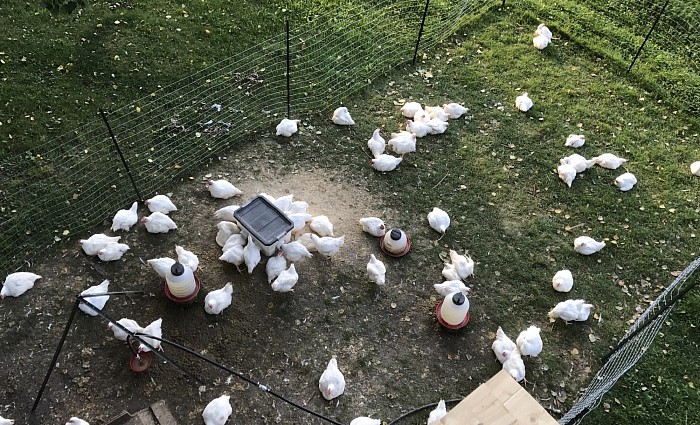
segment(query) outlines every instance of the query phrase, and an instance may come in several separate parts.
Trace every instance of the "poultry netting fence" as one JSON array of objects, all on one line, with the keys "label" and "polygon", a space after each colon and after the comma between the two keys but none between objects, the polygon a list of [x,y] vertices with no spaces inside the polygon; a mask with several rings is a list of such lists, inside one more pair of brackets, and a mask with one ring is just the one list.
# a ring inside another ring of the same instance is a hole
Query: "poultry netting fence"
[{"label": "poultry netting fence", "polygon": [[698,257],[672,282],[635,322],[613,350],[581,396],[572,407],[558,422],[562,425],[570,425],[579,424],[586,414],[598,406],[602,398],[615,384],[618,380],[640,360],[650,346],[677,302],[692,288],[698,283],[698,278],[690,279],[700,264],[700,257]]},{"label": "poultry netting fence", "polygon": [[[283,30],[278,34],[128,105],[109,112],[108,119],[141,196],[148,197],[189,175],[204,164],[215,161],[262,129],[271,130],[287,112],[287,33]],[[421,27],[420,52],[427,50],[455,31],[463,18],[476,17],[495,2],[486,0],[430,1],[423,29],[422,24],[426,3],[402,0],[326,5],[325,9],[303,10],[304,18],[290,19],[289,45],[290,61],[289,97],[293,118],[301,118],[327,109],[397,66],[411,61]],[[0,270],[5,274],[17,270],[48,246],[86,231],[133,202],[136,196],[104,122],[97,116],[84,125],[20,155],[2,159],[0,166]]]},{"label": "poultry netting fence", "polygon": [[[700,112],[700,35],[697,30],[700,25],[700,0],[584,0],[554,4],[540,0],[527,0],[530,4],[527,8],[536,13],[539,19],[552,23],[555,32],[565,33],[596,53],[617,60],[627,68],[634,62],[630,74],[639,76],[656,90],[667,93],[666,98],[680,109],[692,112]],[[638,51],[640,56],[635,61]]]}]

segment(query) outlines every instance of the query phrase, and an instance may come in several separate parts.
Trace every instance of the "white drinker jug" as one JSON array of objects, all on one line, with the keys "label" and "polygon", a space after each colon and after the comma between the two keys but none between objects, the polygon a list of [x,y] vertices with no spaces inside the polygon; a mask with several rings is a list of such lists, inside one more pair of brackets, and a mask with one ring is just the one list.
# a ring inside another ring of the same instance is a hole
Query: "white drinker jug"
[{"label": "white drinker jug", "polygon": [[171,267],[166,274],[166,283],[170,292],[174,297],[181,298],[185,298],[193,294],[196,289],[196,284],[193,272],[191,268],[176,261]]},{"label": "white drinker jug", "polygon": [[454,292],[446,296],[440,309],[440,317],[448,324],[454,326],[459,325],[464,321],[469,310],[469,306],[470,306],[468,298],[461,292]]}]

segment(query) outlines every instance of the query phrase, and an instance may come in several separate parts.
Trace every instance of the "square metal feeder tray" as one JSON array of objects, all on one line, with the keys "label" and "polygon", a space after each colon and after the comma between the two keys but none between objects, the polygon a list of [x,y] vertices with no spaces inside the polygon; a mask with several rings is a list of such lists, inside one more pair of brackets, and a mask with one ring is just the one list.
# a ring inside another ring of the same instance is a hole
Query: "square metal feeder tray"
[{"label": "square metal feeder tray", "polygon": [[274,251],[278,242],[288,233],[293,229],[293,223],[285,214],[266,198],[262,196],[258,196],[242,206],[234,212],[234,217],[240,226],[251,235],[256,243],[265,251]]}]

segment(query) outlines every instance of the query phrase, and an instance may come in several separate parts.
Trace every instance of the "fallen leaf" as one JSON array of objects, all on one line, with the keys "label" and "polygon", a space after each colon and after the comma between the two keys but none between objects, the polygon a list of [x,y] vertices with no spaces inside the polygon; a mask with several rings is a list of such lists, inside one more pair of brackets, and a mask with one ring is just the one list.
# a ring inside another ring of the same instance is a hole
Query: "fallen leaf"
[{"label": "fallen leaf", "polygon": [[674,271],[670,273],[672,276],[676,277],[682,274],[682,271]]},{"label": "fallen leaf", "polygon": [[573,348],[571,351],[571,354],[574,355],[578,355],[579,353],[578,349],[577,348]]},{"label": "fallen leaf", "polygon": [[593,343],[597,341],[598,339],[595,335],[591,333],[591,334],[588,335],[588,337],[591,343]]}]

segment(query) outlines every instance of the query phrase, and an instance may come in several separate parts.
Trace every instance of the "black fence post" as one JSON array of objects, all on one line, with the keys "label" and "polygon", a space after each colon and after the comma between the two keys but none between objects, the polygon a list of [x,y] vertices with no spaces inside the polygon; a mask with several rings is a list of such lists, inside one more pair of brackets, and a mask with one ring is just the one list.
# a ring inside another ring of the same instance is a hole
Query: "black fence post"
[{"label": "black fence post", "polygon": [[631,70],[646,43],[650,37],[653,31],[657,25],[667,6],[670,0],[666,0],[662,8],[657,16],[655,21],[646,36],[643,42],[640,46],[636,53],[636,54],[627,71],[628,74]]},{"label": "black fence post", "polygon": [[415,65],[416,60],[419,46],[422,35],[427,14],[430,0],[426,0],[425,6],[418,35],[415,47],[414,52],[412,63],[412,65]]},{"label": "black fence post", "polygon": [[502,0],[502,8],[505,8],[506,4],[506,0]]},{"label": "black fence post", "polygon": [[107,128],[111,138],[116,148],[118,154],[125,168],[127,174],[135,191],[138,201],[141,202],[144,200],[141,195],[136,185],[127,163],[119,146],[115,136],[107,119],[106,114],[103,109],[100,108],[99,111]]},{"label": "black fence post", "polygon": [[290,34],[289,21],[285,19],[286,43],[286,78],[287,100],[287,118],[291,120],[291,113],[290,76]]}]

